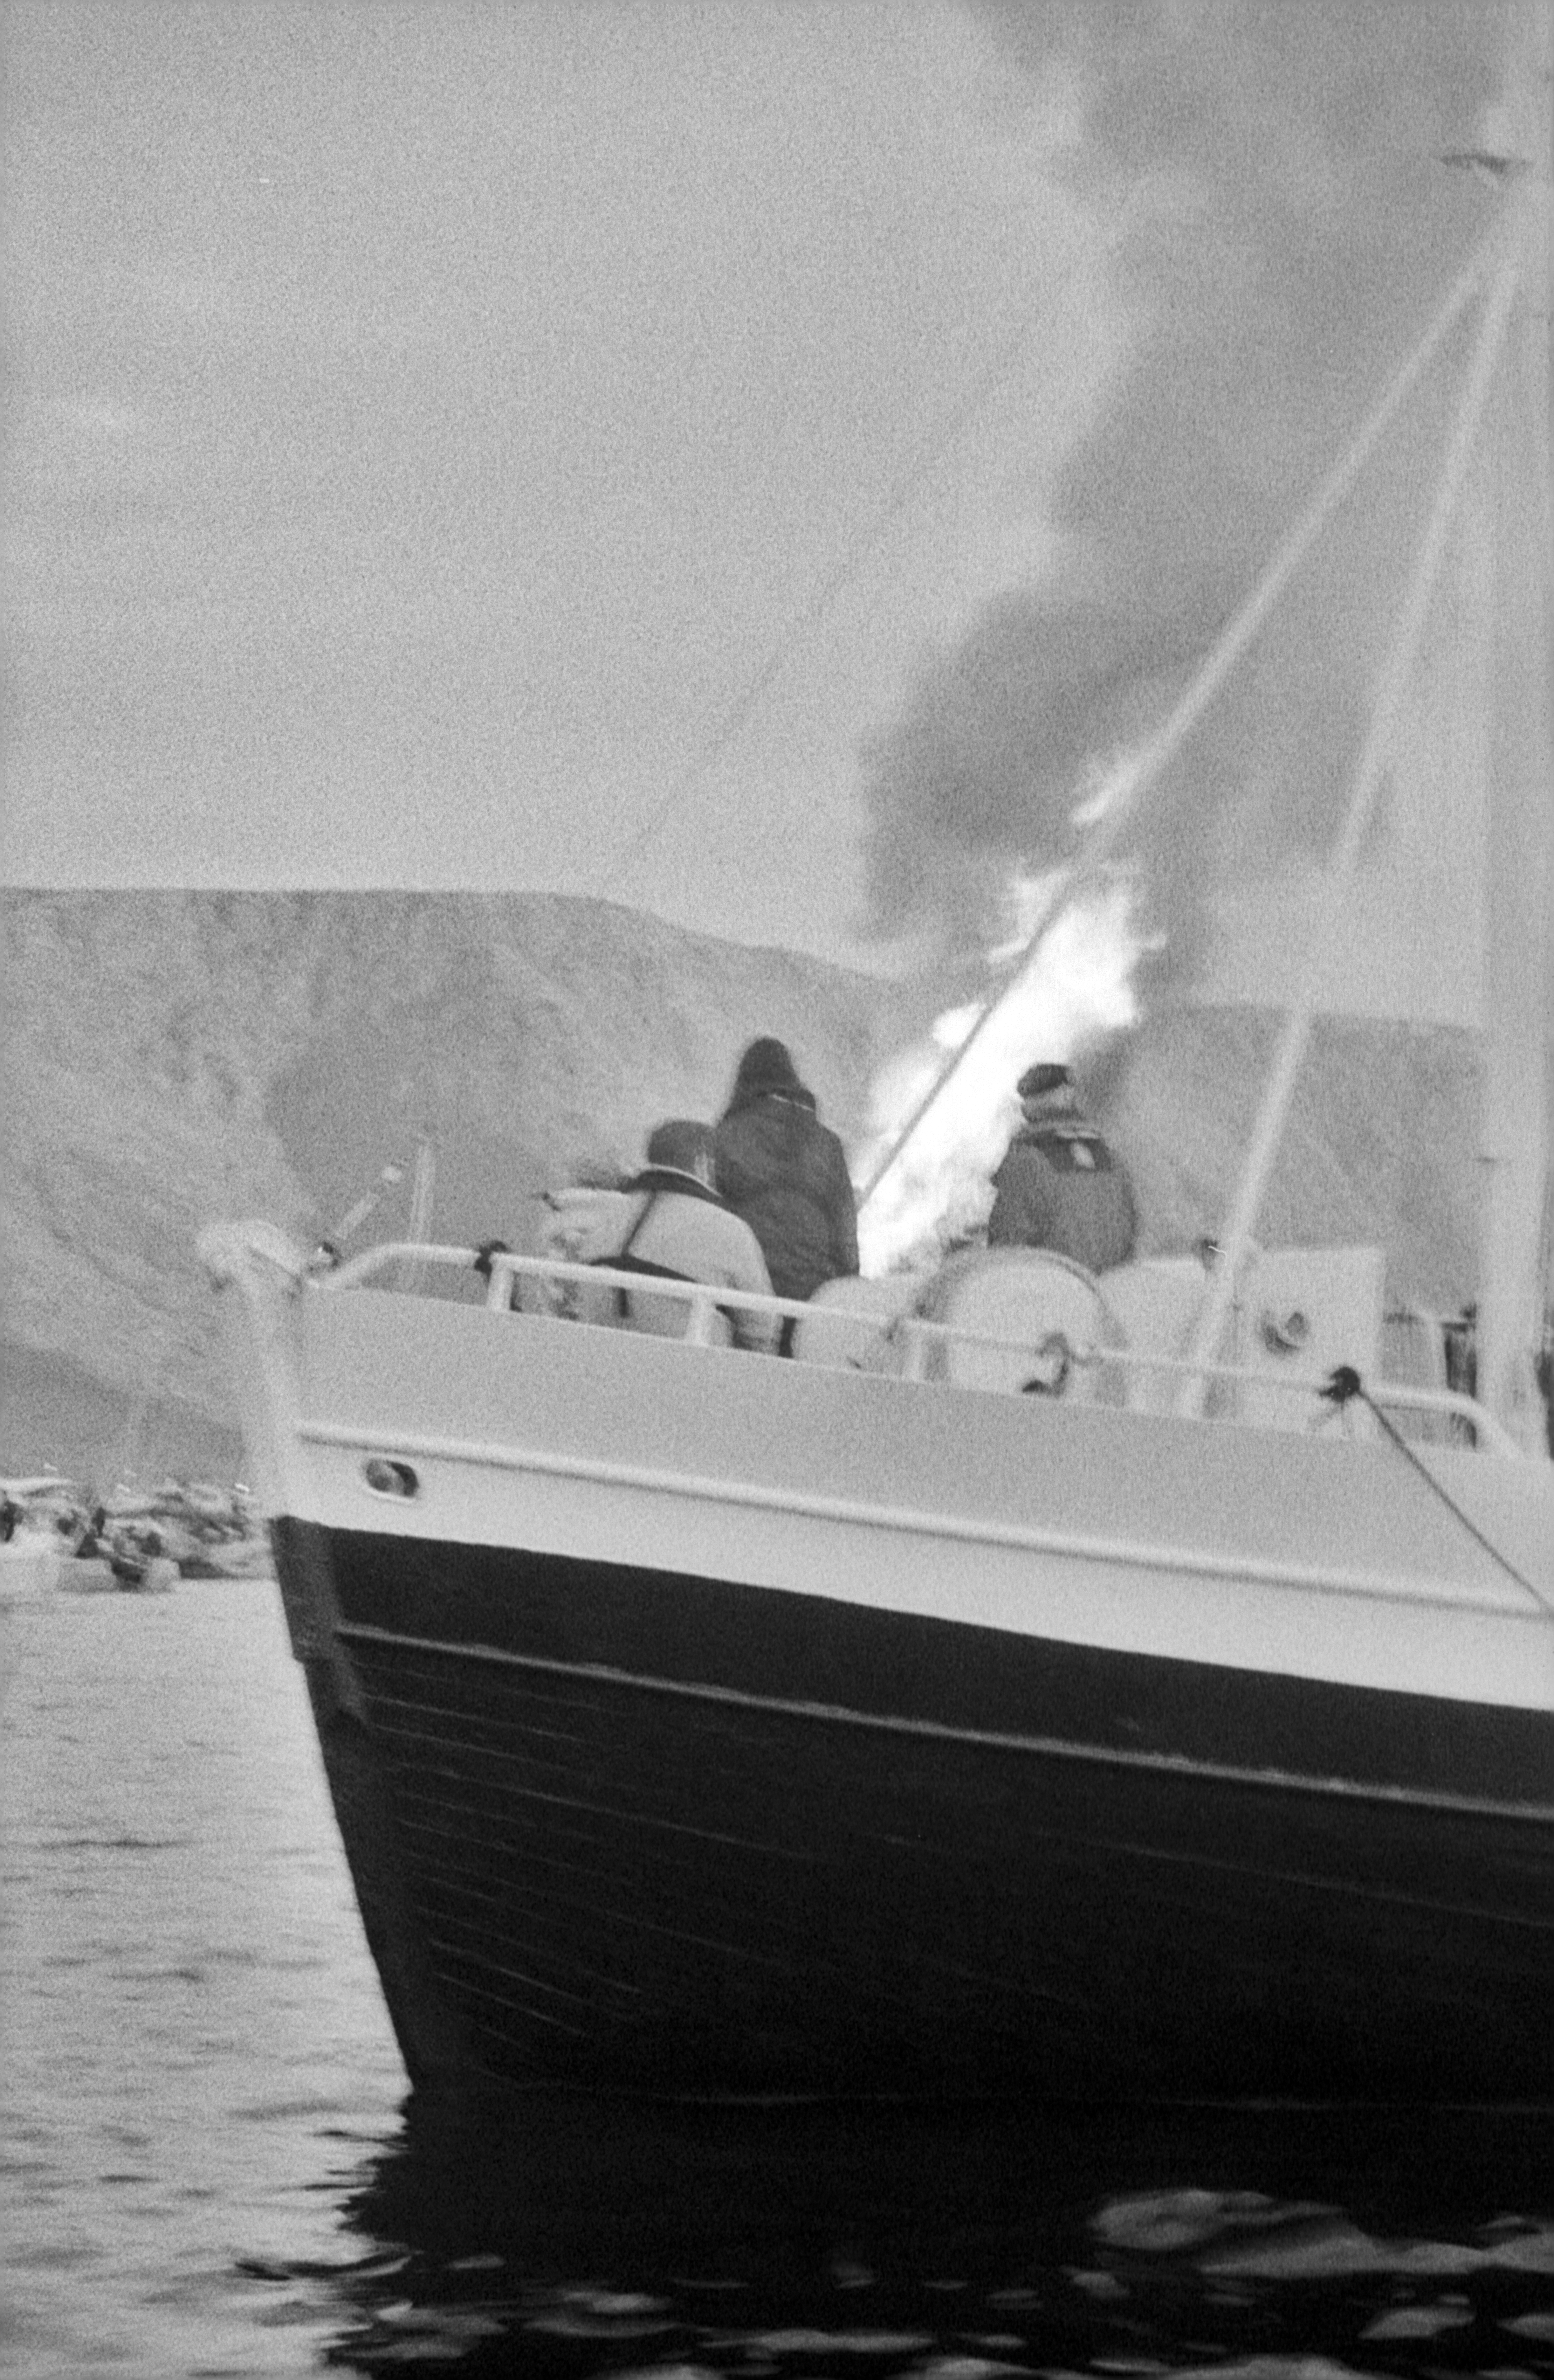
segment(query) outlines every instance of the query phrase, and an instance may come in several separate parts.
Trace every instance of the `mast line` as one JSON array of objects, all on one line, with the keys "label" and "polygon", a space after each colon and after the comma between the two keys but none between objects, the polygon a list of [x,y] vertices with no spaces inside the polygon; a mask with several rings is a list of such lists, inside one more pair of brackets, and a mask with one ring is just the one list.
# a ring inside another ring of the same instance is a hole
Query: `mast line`
[{"label": "mast line", "polygon": [[[1418,647],[1522,278],[1523,238],[1521,208],[1513,203],[1496,224],[1495,237],[1506,249],[1483,317],[1448,451],[1396,626],[1382,666],[1342,827],[1328,865],[1324,909],[1270,1067],[1255,1130],[1188,1353],[1189,1366],[1207,1365],[1225,1326],[1283,1131],[1295,1078],[1305,1051],[1317,999],[1377,784],[1390,753],[1399,710],[1413,675]],[[1188,1415],[1201,1410],[1206,1382],[1201,1371],[1186,1383],[1178,1409]]]},{"label": "mast line", "polygon": [[711,735],[679,770],[667,793],[603,863],[584,887],[596,897],[616,880],[626,861],[651,841],[685,798],[706,778],[749,722],[762,698],[785,671],[796,648],[822,621],[832,603],[938,468],[977,411],[1012,371],[1032,334],[1032,323],[1023,321],[1016,334],[1001,346],[962,395],[947,408],[911,462],[894,478],[885,495],[805,601],[789,613],[763,667],[720,711]]},{"label": "mast line", "polygon": [[1327,476],[1162,725],[1123,773],[1124,781],[1044,911],[1003,981],[918,1104],[857,1198],[860,1212],[869,1204],[928,1111],[966,1058],[988,1022],[1026,972],[1064,907],[1097,880],[1108,862],[1132,809],[1193,729],[1364,467],[1377,442],[1482,284],[1503,233],[1499,218],[1450,289],[1437,314],[1362,424],[1347,450]]},{"label": "mast line", "polygon": [[1490,589],[1482,1004],[1483,1050],[1476,1336],[1478,1394],[1526,1449],[1550,1452],[1550,1392],[1537,1367],[1549,1354],[1549,1125],[1554,1108],[1554,972],[1550,965],[1550,560],[1551,554],[1549,283],[1554,207],[1554,9],[1544,0],[1516,10],[1495,139],[1502,169],[1518,180],[1528,225],[1523,284],[1509,330],[1504,400],[1486,477],[1483,522],[1494,561]]}]

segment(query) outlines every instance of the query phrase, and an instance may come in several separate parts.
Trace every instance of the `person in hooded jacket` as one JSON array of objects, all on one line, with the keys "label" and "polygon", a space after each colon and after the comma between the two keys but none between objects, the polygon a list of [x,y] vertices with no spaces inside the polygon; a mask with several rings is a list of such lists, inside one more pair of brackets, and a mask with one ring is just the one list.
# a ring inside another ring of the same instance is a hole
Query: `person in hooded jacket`
[{"label": "person in hooded jacket", "polygon": [[[789,1050],[780,1040],[763,1036],[749,1044],[740,1060],[728,1103],[716,1131],[716,1177],[717,1187],[736,1214],[749,1224],[761,1246],[776,1295],[808,1300],[825,1281],[859,1272],[855,1197],[841,1141],[819,1122],[814,1096],[801,1082]],[[779,1353],[789,1354],[795,1328],[789,1317],[779,1337]]]},{"label": "person in hooded jacket", "polygon": [[1050,1249],[1097,1274],[1130,1260],[1137,1234],[1136,1208],[1128,1172],[1097,1129],[1082,1112],[1068,1067],[1049,1062],[1030,1066],[1018,1082],[1022,1119],[994,1177],[995,1200],[988,1226],[988,1245]]}]

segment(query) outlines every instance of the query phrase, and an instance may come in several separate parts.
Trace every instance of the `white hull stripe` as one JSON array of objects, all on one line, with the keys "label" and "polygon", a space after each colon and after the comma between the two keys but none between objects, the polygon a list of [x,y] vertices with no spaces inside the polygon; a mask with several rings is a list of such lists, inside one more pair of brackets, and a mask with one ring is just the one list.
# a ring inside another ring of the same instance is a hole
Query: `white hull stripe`
[{"label": "white hull stripe", "polygon": [[[924,1536],[1038,1552],[1111,1566],[1301,1588],[1317,1593],[1460,1609],[1476,1614],[1552,1618],[1536,1597],[1509,1600],[1485,1594],[1469,1597],[1377,1572],[1340,1570],[1189,1549],[1176,1544],[1101,1537],[849,1500],[498,1444],[391,1432],[368,1434],[348,1426],[301,1420],[296,1433],[302,1441],[373,1454],[554,1476]],[[402,1530],[405,1512],[400,1507],[394,1517]]]},{"label": "white hull stripe", "polygon": [[567,1662],[496,1647],[413,1635],[362,1622],[340,1621],[336,1631],[345,1641],[563,1676],[599,1684],[775,1713],[780,1716],[994,1750],[1083,1762],[1170,1776],[1478,1816],[1491,1816],[1544,1827],[1554,1821],[1554,1804],[1517,1803],[1269,1769],[1252,1769],[1176,1755],[1151,1754],[1053,1738],[953,1727],[943,1722],[858,1711],[842,1706],[758,1694],[745,1690],[635,1673],[606,1664]]}]

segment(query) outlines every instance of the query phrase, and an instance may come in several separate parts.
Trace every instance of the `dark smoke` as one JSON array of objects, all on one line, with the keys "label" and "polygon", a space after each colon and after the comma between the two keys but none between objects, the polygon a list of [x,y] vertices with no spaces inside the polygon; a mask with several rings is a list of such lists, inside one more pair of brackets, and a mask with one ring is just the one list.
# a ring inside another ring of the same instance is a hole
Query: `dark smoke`
[{"label": "dark smoke", "polygon": [[[976,11],[1017,94],[1067,75],[1083,96],[1083,137],[1061,170],[1104,218],[1134,209],[1118,270],[1133,332],[1130,360],[1100,417],[1065,466],[1051,504],[1069,559],[1053,588],[1013,591],[988,604],[954,648],[935,657],[866,758],[869,922],[883,936],[936,929],[952,953],[1000,930],[999,896],[1012,862],[1047,866],[1073,848],[1070,812],[1087,769],[1156,723],[1435,309],[1499,203],[1495,180],[1442,160],[1475,147],[1505,72],[1508,14],[1477,0],[1036,0],[1036,6],[989,0]],[[1174,964],[1191,963],[1203,890],[1329,837],[1363,725],[1364,696],[1425,513],[1467,334],[1450,346],[1348,509],[1176,766],[1142,808],[1134,839],[1156,922],[1168,929]]]}]

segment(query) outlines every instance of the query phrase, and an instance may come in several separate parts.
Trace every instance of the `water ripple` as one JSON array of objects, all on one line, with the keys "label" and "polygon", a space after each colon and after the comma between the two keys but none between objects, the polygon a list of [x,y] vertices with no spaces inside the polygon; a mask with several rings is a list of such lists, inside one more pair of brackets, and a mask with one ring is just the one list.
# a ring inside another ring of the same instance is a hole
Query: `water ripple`
[{"label": "water ripple", "polygon": [[6,2282],[0,2359],[16,2380],[428,2370],[551,2380],[873,2380],[1214,2374],[1216,2380],[1341,2380],[1341,2376],[1554,2374],[1554,2201],[1548,2127],[1536,2115],[1027,2116],[769,2111],[757,2119],[530,2100],[502,2127],[402,2101],[403,2078],[355,1913],[273,1586],[250,1581],[186,1585],[165,1598],[67,1598],[41,1614],[3,1738],[4,1930],[0,1934],[0,2058],[6,2098],[0,2241]]}]

